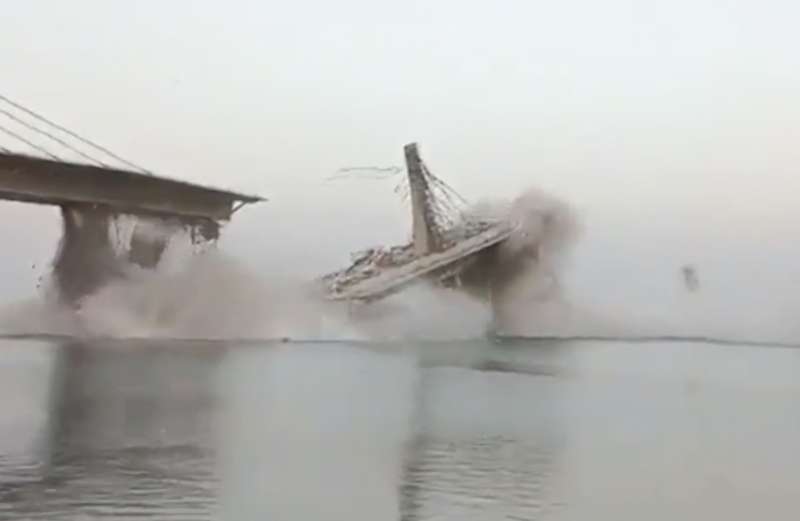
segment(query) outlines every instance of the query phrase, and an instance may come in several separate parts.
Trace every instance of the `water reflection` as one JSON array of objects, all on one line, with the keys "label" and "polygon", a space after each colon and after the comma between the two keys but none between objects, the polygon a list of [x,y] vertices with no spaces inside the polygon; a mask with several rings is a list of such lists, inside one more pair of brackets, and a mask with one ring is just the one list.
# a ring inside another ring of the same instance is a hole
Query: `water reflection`
[{"label": "water reflection", "polygon": [[[464,517],[481,511],[516,512],[529,517],[546,502],[547,481],[557,450],[553,392],[531,386],[529,376],[493,370],[503,365],[485,360],[485,344],[462,345],[459,358],[447,354],[458,345],[395,347],[383,351],[344,345],[285,345],[233,347],[219,344],[73,343],[52,347],[37,386],[47,390],[41,405],[46,420],[31,427],[40,442],[27,447],[26,463],[13,467],[5,461],[4,473],[15,475],[2,490],[6,513],[51,519],[103,515],[126,516],[158,514],[161,519],[340,519],[428,519],[449,511]],[[536,396],[521,424],[497,388]],[[491,367],[492,371],[447,368],[448,364]],[[536,374],[544,364],[538,359],[527,369]],[[492,487],[502,491],[492,499]]]},{"label": "water reflection", "polygon": [[796,403],[800,388],[800,350],[682,344],[650,346],[547,343],[499,346],[481,342],[403,346],[327,344],[226,345],[217,343],[53,343],[0,340],[0,519],[66,519],[151,517],[157,519],[291,520],[458,519],[750,519],[756,516],[790,518],[800,486],[800,419]]},{"label": "water reflection", "polygon": [[416,358],[406,353],[379,353],[344,345],[294,345],[237,353],[226,360],[224,372],[230,377],[222,383],[227,392],[223,466],[223,504],[226,519],[257,520],[331,519],[365,520],[398,518],[405,446],[409,438],[418,374]]},{"label": "water reflection", "polygon": [[69,343],[58,347],[51,362],[49,386],[48,416],[39,435],[40,441],[25,472],[17,471],[17,484],[7,484],[4,491],[6,510],[20,516],[65,519],[107,515],[128,516],[167,513],[170,519],[198,519],[198,512],[209,512],[214,503],[213,446],[215,403],[214,375],[219,357],[225,354],[221,345],[212,350],[178,350],[124,343],[101,346],[91,344]]},{"label": "water reflection", "polygon": [[148,344],[140,342],[119,342],[112,344],[73,343],[60,346],[52,383],[51,448],[56,455],[85,450],[93,451],[140,447],[209,446],[214,434],[214,413],[217,402],[215,383],[219,362],[227,352],[226,346],[219,344],[186,347]]},{"label": "water reflection", "polygon": [[[548,381],[558,376],[531,377],[527,375],[508,372],[507,364],[491,364],[491,367],[504,367],[503,372],[485,370],[480,372],[461,368],[439,368],[426,371],[418,411],[418,431],[413,450],[409,455],[403,489],[405,519],[541,519],[558,507],[558,498],[553,486],[558,472],[559,455],[563,448],[564,435],[559,415],[560,407],[559,388]],[[535,353],[533,366],[537,372],[546,367],[541,358],[553,358],[553,351]],[[518,397],[525,397],[525,404],[521,408]]]}]

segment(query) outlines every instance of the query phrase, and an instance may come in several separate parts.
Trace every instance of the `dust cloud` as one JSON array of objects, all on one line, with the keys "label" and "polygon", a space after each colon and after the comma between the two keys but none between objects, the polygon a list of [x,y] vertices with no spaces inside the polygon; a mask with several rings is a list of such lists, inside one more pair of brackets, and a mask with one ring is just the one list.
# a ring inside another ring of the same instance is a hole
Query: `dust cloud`
[{"label": "dust cloud", "polygon": [[[487,301],[458,290],[443,289],[422,282],[397,295],[369,305],[333,303],[325,300],[316,282],[271,275],[269,268],[257,272],[214,246],[198,255],[184,238],[170,240],[156,268],[150,269],[133,262],[117,262],[111,274],[108,251],[102,251],[102,281],[92,273],[74,273],[78,268],[74,262],[69,267],[74,280],[91,280],[96,285],[71,308],[61,300],[65,287],[57,269],[39,298],[0,309],[0,332],[7,334],[53,334],[131,338],[249,339],[282,338],[305,339],[450,339],[473,338],[483,335],[493,323],[493,308]],[[494,311],[502,317],[503,331],[514,334],[548,333],[573,327],[577,313],[562,291],[558,278],[580,229],[575,214],[568,205],[537,190],[531,190],[512,201],[483,201],[468,209],[466,218],[477,215],[510,220],[517,226],[513,236],[496,250],[490,275],[497,283]],[[66,233],[56,262],[63,262],[65,249],[83,248]],[[79,258],[96,258],[95,251],[80,253]],[[95,270],[92,263],[82,265],[84,270]],[[82,289],[67,287],[71,295]]]}]

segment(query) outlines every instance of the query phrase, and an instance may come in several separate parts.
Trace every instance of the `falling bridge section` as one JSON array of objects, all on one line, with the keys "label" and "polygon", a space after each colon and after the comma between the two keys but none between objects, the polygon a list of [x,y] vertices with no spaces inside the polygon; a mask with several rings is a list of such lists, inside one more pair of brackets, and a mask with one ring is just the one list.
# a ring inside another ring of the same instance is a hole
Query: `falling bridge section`
[{"label": "falling bridge section", "polygon": [[[55,280],[62,298],[73,302],[92,292],[111,278],[122,274],[124,261],[149,268],[157,266],[168,240],[164,234],[152,233],[153,227],[165,229],[189,229],[195,242],[216,240],[221,223],[229,220],[242,205],[264,200],[259,197],[208,187],[155,175],[151,172],[0,94],[0,150],[0,200],[60,206],[64,231],[53,266]],[[133,216],[135,221],[124,260],[111,240],[110,230],[121,216]]]},{"label": "falling bridge section", "polygon": [[516,228],[509,220],[470,214],[466,211],[468,203],[443,181],[431,173],[421,158],[416,143],[409,143],[404,148],[407,176],[407,191],[411,204],[411,243],[388,247],[372,248],[354,255],[350,267],[321,277],[329,299],[335,300],[368,302],[378,300],[400,291],[421,279],[426,279],[439,286],[462,289],[491,300],[495,287],[498,246],[513,234]]}]

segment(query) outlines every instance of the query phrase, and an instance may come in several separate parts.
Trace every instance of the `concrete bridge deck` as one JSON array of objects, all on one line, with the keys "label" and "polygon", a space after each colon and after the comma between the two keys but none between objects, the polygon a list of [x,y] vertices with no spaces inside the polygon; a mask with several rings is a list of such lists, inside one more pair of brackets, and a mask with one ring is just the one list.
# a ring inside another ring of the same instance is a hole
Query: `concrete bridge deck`
[{"label": "concrete bridge deck", "polygon": [[0,153],[0,199],[68,207],[75,205],[101,205],[109,207],[120,213],[178,217],[188,221],[199,219],[218,221],[228,220],[239,205],[263,201],[261,197],[212,188],[158,176],[121,169],[58,161],[15,153]]},{"label": "concrete bridge deck", "polygon": [[218,238],[220,222],[229,220],[239,206],[264,200],[260,197],[207,187],[195,184],[123,169],[54,160],[7,152],[0,152],[0,199],[60,206],[64,231],[53,265],[53,274],[60,296],[69,303],[74,303],[123,273],[122,264],[130,262],[152,269],[158,264],[166,246],[167,239],[140,233],[138,227],[134,228],[126,257],[121,257],[111,242],[109,227],[113,219],[122,213],[163,221],[175,221],[192,229],[192,239],[211,240]]}]

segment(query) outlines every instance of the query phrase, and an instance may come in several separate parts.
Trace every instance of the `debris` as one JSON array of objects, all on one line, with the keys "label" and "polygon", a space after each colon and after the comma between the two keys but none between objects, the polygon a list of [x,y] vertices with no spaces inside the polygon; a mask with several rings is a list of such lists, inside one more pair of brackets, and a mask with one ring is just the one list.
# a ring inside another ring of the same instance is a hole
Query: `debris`
[{"label": "debris", "polygon": [[684,285],[688,291],[692,292],[696,292],[699,288],[699,280],[696,268],[692,265],[688,264],[681,267],[681,273]]}]

